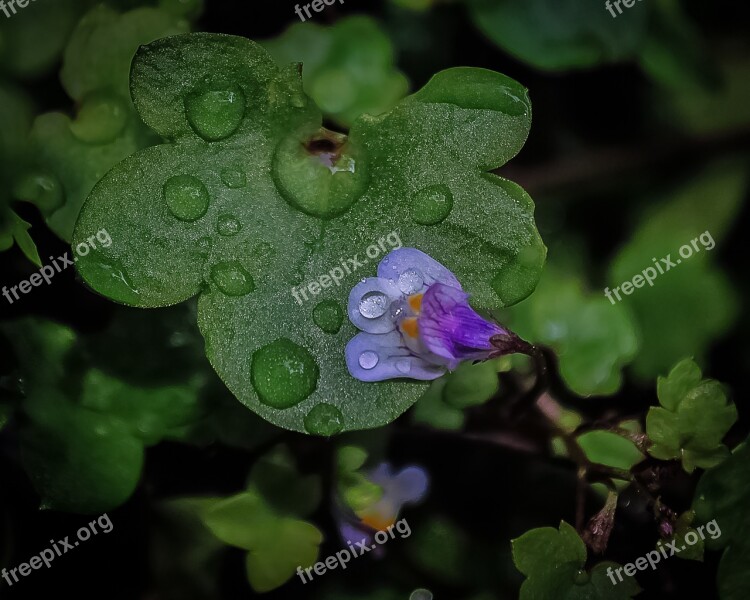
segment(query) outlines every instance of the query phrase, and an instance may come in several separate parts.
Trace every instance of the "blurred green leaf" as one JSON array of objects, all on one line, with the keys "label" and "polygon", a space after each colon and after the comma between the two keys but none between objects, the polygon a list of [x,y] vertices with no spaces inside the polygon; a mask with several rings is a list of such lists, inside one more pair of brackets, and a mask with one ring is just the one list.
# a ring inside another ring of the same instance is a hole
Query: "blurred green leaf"
[{"label": "blurred green leaf", "polygon": [[[614,291],[637,276],[641,278],[641,289],[633,289],[630,295],[621,294],[621,304],[631,309],[640,327],[642,341],[641,348],[633,362],[634,373],[640,378],[650,379],[665,371],[685,355],[693,355],[700,364],[710,344],[728,330],[738,313],[738,304],[734,290],[724,273],[714,265],[713,250],[726,234],[741,206],[747,182],[747,170],[743,164],[724,164],[708,169],[684,185],[646,214],[630,240],[621,250],[612,263],[608,279]],[[686,244],[693,255],[686,259],[680,258],[679,251]],[[650,269],[653,286],[646,286],[643,273]],[[672,268],[667,265],[668,260],[675,264]]]},{"label": "blurred green leaf", "polygon": [[645,3],[638,3],[630,8],[626,8],[614,19],[601,0],[469,0],[468,4],[471,16],[477,26],[490,40],[509,53],[537,68],[552,70],[559,70],[583,68],[632,58],[643,43],[650,10]]},{"label": "blurred green leaf", "polygon": [[696,467],[707,468],[715,466],[729,455],[729,450],[720,442],[737,419],[737,410],[733,402],[728,400],[721,384],[712,380],[700,380],[700,368],[690,359],[685,359],[672,370],[667,378],[660,377],[657,390],[662,407],[651,407],[646,418],[646,431],[653,444],[649,451],[652,456],[663,460],[680,459],[685,470],[690,474]]},{"label": "blurred green leaf", "polygon": [[560,372],[570,389],[581,396],[613,394],[619,389],[622,381],[622,369],[633,360],[638,349],[637,329],[629,312],[621,306],[612,304],[600,293],[592,294],[587,292],[579,279],[548,265],[534,294],[526,300],[508,311],[507,324],[521,337],[533,343],[547,345],[554,349],[559,359]]},{"label": "blurred green leaf", "polygon": [[592,462],[619,469],[628,470],[646,458],[638,449],[633,442],[616,433],[602,430],[594,430],[577,436],[577,442],[583,450],[587,458]]},{"label": "blurred green leaf", "polygon": [[301,476],[296,467],[292,454],[286,446],[280,445],[264,455],[254,464],[249,481],[251,486],[256,489],[273,508],[283,513],[288,513],[298,516],[306,516],[316,510],[322,498],[322,487],[320,477],[316,475]]},{"label": "blurred green leaf", "polygon": [[746,510],[750,502],[750,446],[746,441],[737,447],[726,461],[703,474],[697,486],[693,503],[697,522],[705,524],[706,535],[705,544],[706,548],[712,550],[724,549],[719,566],[717,578],[717,586],[721,600],[744,600],[750,593],[750,575],[746,567],[750,560],[750,511]]},{"label": "blurred green leaf", "polygon": [[248,579],[253,589],[259,592],[266,592],[280,586],[295,574],[297,567],[307,568],[317,560],[318,548],[323,538],[319,530],[308,522],[280,516],[255,492],[249,491],[228,498],[212,505],[202,513],[203,522],[217,537],[226,543],[247,550],[246,562]]},{"label": "blurred green leaf", "polygon": [[558,531],[550,526],[531,530],[512,541],[513,557],[517,569],[527,577],[521,588],[519,600],[533,600],[545,598],[564,598],[568,600],[623,600],[631,598],[639,593],[640,589],[634,578],[624,575],[622,583],[613,576],[608,578],[607,572],[620,566],[611,562],[600,562],[587,572],[583,569],[587,559],[586,546],[573,528],[562,520]]},{"label": "blurred green leaf", "polygon": [[302,63],[304,89],[326,115],[345,126],[350,126],[361,114],[378,115],[391,109],[408,92],[408,82],[405,76],[396,68],[392,44],[377,22],[366,16],[354,16],[338,20],[333,26],[323,27],[311,22],[296,23],[279,37],[261,43],[281,67],[294,63]]}]

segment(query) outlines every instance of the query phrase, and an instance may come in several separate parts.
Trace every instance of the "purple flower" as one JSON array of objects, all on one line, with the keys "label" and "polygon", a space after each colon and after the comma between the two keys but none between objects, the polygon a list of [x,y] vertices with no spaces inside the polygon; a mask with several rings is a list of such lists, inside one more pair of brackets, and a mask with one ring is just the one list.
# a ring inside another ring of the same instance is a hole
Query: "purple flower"
[{"label": "purple flower", "polygon": [[420,502],[428,491],[428,475],[421,467],[409,466],[398,472],[394,471],[389,463],[383,462],[365,475],[368,480],[382,488],[382,494],[377,501],[354,512],[348,507],[340,507],[337,517],[339,524],[339,530],[344,541],[353,544],[366,540],[366,545],[371,547],[374,534],[395,524],[403,505]]},{"label": "purple flower", "polygon": [[389,253],[378,266],[378,276],[363,280],[353,288],[349,298],[348,312],[351,322],[361,330],[346,346],[347,367],[352,376],[362,381],[371,382],[403,377],[421,380],[436,379],[465,360],[483,360],[515,351],[529,352],[530,347],[511,332],[480,316],[468,303],[468,297],[453,273],[426,254],[414,248],[400,248]]}]

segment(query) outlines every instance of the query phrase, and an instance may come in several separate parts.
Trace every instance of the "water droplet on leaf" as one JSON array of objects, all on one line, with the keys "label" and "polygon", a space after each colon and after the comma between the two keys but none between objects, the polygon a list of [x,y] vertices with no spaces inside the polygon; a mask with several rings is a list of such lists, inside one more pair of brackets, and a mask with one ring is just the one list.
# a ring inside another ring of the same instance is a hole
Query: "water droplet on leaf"
[{"label": "water droplet on leaf", "polygon": [[232,236],[237,234],[241,230],[242,226],[239,220],[235,217],[231,215],[220,215],[217,224],[217,231],[224,236]]},{"label": "water droplet on leaf", "polygon": [[238,86],[230,86],[229,88],[195,93],[188,96],[185,101],[188,121],[197,134],[208,141],[215,141],[223,139],[235,132],[244,117],[246,107],[244,94]]},{"label": "water droplet on leaf", "polygon": [[339,303],[333,300],[325,300],[316,305],[313,310],[313,320],[320,329],[327,333],[334,334],[339,331],[343,322],[344,313]]},{"label": "water droplet on leaf", "polygon": [[169,178],[164,186],[164,196],[170,212],[178,219],[189,222],[194,221],[204,216],[208,208],[210,200],[209,194],[202,182],[196,177],[189,175],[181,175]]},{"label": "water droplet on leaf", "polygon": [[343,429],[344,422],[343,415],[337,407],[327,403],[321,403],[312,408],[308,414],[304,417],[304,424],[305,428],[309,433],[328,437],[334,435]]},{"label": "water droplet on leaf", "polygon": [[448,186],[441,184],[429,186],[416,193],[412,199],[412,217],[415,222],[422,225],[434,225],[443,221],[450,213],[453,207],[453,196]]},{"label": "water droplet on leaf", "polygon": [[224,261],[213,266],[211,270],[211,278],[221,292],[229,296],[243,296],[251,292],[255,289],[253,278],[238,261]]},{"label": "water droplet on leaf", "polygon": [[221,171],[221,180],[228,188],[235,189],[244,188],[247,184],[247,178],[245,172],[239,168],[227,167]]},{"label": "water droplet on leaf", "polygon": [[251,365],[251,379],[253,387],[263,403],[274,408],[281,409],[290,408],[307,398],[316,389],[319,373],[319,368],[312,354],[305,348],[286,338],[281,338],[255,351]]}]

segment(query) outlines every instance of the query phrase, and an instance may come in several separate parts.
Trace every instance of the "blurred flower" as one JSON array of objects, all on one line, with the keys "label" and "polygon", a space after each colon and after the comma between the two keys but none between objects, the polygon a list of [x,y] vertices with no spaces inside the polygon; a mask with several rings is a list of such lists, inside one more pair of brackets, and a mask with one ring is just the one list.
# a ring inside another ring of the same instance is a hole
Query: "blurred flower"
[{"label": "blurred flower", "polygon": [[348,312],[351,322],[361,330],[346,346],[346,360],[350,375],[362,381],[370,382],[402,377],[424,380],[432,380],[457,367],[460,362],[470,360],[483,360],[514,352],[529,352],[530,346],[508,330],[482,317],[469,305],[468,298],[454,274],[425,253],[413,248],[400,248],[389,253],[378,266],[378,276],[364,279],[353,288],[349,298]]},{"label": "blurred flower", "polygon": [[366,545],[371,545],[374,534],[395,525],[403,505],[417,503],[423,499],[428,489],[428,477],[425,470],[417,466],[408,466],[398,472],[394,471],[389,463],[384,462],[374,469],[364,474],[365,480],[379,488],[380,493],[370,496],[369,501],[357,503],[353,506],[341,497],[336,517],[342,538],[345,542],[353,544],[366,540]]}]

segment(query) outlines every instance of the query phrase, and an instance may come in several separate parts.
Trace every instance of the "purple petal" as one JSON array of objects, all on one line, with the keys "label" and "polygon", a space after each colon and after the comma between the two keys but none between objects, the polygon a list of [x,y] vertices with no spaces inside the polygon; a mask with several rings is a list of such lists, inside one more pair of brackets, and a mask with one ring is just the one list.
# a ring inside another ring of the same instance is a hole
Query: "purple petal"
[{"label": "purple petal", "polygon": [[408,295],[423,292],[425,288],[439,282],[460,289],[462,287],[453,273],[439,262],[423,252],[414,248],[401,248],[392,251],[383,258],[378,267],[378,276],[394,282],[404,295]]},{"label": "purple petal", "polygon": [[358,333],[346,346],[345,353],[347,366],[351,375],[360,381],[371,382],[407,377],[413,379],[429,381],[437,378],[445,373],[445,368],[431,363],[414,355],[404,344],[400,332],[395,331],[384,334]]},{"label": "purple petal", "polygon": [[429,288],[423,297],[421,312],[418,322],[420,335],[429,351],[448,360],[450,369],[455,369],[460,361],[488,358],[489,354],[497,349],[490,342],[490,337],[509,333],[504,328],[483,318],[472,309],[468,302],[468,294],[453,287],[437,283]]},{"label": "purple petal", "polygon": [[345,543],[350,543],[354,545],[358,542],[365,540],[367,546],[371,546],[373,542],[372,534],[366,526],[359,527],[347,521],[339,521],[339,530],[342,538]]},{"label": "purple petal", "polygon": [[357,284],[350,293],[348,304],[348,314],[351,322],[359,329],[373,334],[383,334],[395,330],[396,324],[391,305],[402,297],[398,288],[393,282],[377,277],[371,277]]},{"label": "purple petal", "polygon": [[428,484],[428,478],[424,469],[414,466],[407,467],[394,476],[388,463],[382,463],[368,475],[368,479],[383,488],[383,498],[400,507],[403,504],[417,502],[423,497],[427,490]]}]

